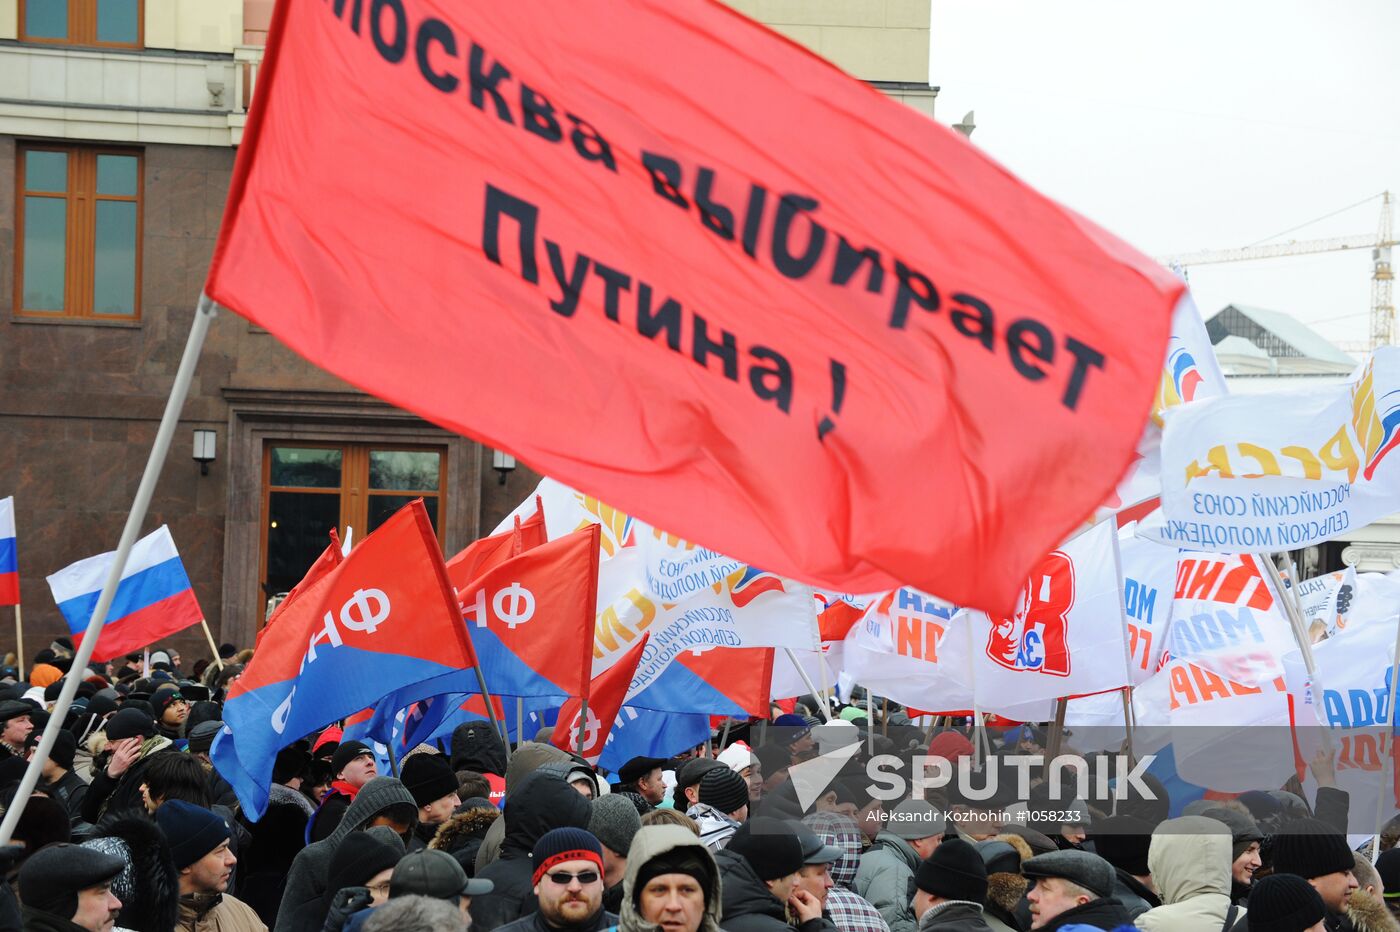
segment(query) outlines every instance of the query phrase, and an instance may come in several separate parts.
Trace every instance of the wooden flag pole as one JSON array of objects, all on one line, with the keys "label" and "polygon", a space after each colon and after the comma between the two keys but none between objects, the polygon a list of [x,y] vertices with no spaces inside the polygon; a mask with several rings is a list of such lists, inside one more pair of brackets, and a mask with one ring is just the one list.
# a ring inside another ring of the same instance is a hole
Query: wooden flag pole
[{"label": "wooden flag pole", "polygon": [[25,682],[25,678],[24,659],[25,655],[23,634],[21,605],[17,602],[14,607],[15,611],[15,617],[17,644],[17,659],[19,678],[20,682]]},{"label": "wooden flag pole", "polygon": [[[162,468],[166,460],[202,347],[218,305],[201,293],[189,334],[152,448],[104,584],[72,663],[72,669],[79,671],[88,666],[101,633],[132,548],[139,536]],[[0,825],[0,846],[8,844],[36,786],[76,694],[81,676],[66,676],[47,725]]]},{"label": "wooden flag pole", "polygon": [[223,670],[224,664],[220,656],[218,648],[206,620],[201,616],[201,625],[204,633],[213,653],[213,661],[217,666],[219,670]]}]

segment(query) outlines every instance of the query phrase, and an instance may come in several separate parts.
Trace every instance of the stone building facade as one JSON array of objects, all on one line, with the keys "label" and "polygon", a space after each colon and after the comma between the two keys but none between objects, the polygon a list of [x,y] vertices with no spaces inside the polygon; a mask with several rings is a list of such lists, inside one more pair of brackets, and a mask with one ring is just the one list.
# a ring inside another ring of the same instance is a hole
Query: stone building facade
[{"label": "stone building facade", "polygon": [[[66,631],[44,578],[71,562],[115,547],[168,395],[215,242],[234,160],[255,86],[273,0],[72,0],[57,20],[52,3],[0,0],[0,496],[15,496],[27,655]],[[452,554],[501,520],[539,481],[523,464],[509,472],[492,469],[493,452],[377,400],[305,363],[269,334],[226,311],[214,321],[144,531],[168,523],[215,638],[250,645],[263,619],[268,596],[289,587],[324,545],[328,525],[362,534],[412,495],[426,492],[445,552]],[[930,0],[864,0],[860,3],[737,0],[735,5],[932,116],[935,90],[927,85]],[[193,628],[169,640],[190,659],[208,654],[201,631]],[[203,465],[192,460],[195,431],[213,431],[216,457]],[[14,629],[0,619],[0,652],[14,648]]]}]

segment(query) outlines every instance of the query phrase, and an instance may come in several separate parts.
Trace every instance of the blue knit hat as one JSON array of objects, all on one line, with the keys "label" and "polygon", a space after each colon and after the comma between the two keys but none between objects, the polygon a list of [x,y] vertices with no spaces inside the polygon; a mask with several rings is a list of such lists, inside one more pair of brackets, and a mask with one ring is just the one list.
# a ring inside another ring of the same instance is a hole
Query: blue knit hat
[{"label": "blue knit hat", "polygon": [[230,829],[225,820],[208,809],[175,799],[163,802],[156,811],[155,821],[170,843],[171,851],[177,869],[183,869],[204,857],[231,838]]},{"label": "blue knit hat", "polygon": [[597,838],[588,831],[573,827],[562,827],[551,830],[539,838],[532,851],[533,875],[531,884],[538,884],[544,874],[557,865],[566,861],[587,860],[595,862],[601,875],[603,868],[602,847]]}]

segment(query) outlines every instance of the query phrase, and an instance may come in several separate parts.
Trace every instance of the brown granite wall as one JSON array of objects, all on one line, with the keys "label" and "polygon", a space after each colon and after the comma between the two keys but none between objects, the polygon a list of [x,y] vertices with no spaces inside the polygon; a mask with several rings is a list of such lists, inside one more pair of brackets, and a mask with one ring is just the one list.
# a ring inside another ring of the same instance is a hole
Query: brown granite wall
[{"label": "brown granite wall", "polygon": [[[145,147],[142,318],[139,323],[25,320],[14,315],[16,140],[0,136],[0,496],[15,495],[27,656],[66,631],[43,577],[76,560],[116,546],[182,351],[216,236],[235,154],[230,149],[153,145]],[[286,423],[295,422],[301,398],[351,399],[335,409],[338,438],[372,441],[390,424],[396,435],[443,443],[449,448],[450,513],[441,530],[449,553],[466,544],[481,526],[489,529],[531,489],[535,480],[522,467],[501,487],[489,467],[478,472],[479,448],[361,396],[344,383],[308,365],[268,334],[225,312],[213,323],[144,531],[168,523],[216,638],[250,644],[262,602],[256,587],[258,520],[249,498],[260,495],[260,453],[248,446],[239,457],[230,437],[242,423],[238,400],[254,393],[266,399],[290,398]],[[190,455],[194,428],[211,428],[218,432],[218,458],[204,477]],[[170,640],[190,662],[209,653],[197,627]],[[14,648],[14,631],[8,610],[0,608],[0,654]],[[379,409],[386,413],[359,418],[357,413]]]}]

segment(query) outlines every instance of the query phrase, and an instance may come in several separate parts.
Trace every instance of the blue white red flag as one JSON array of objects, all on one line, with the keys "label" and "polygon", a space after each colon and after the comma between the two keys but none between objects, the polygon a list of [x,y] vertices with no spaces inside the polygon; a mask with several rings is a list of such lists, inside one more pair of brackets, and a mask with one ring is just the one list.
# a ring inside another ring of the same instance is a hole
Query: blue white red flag
[{"label": "blue white red flag", "polygon": [[241,677],[232,686],[222,714],[230,732],[220,736],[210,752],[216,767],[232,785],[249,817],[259,819],[266,806],[276,752],[301,736],[365,708],[389,691],[476,664],[434,533],[420,499],[403,508],[357,546],[340,564],[306,588],[278,619],[278,637],[266,639]]},{"label": "blue white red flag", "polygon": [[[203,616],[167,525],[134,543],[91,659],[103,661],[129,653],[201,621]],[[80,644],[116,555],[114,551],[83,559],[46,578],[55,600],[76,646]]]},{"label": "blue white red flag", "polygon": [[17,538],[13,495],[0,500],[0,605],[18,605],[20,601],[17,552]]}]

